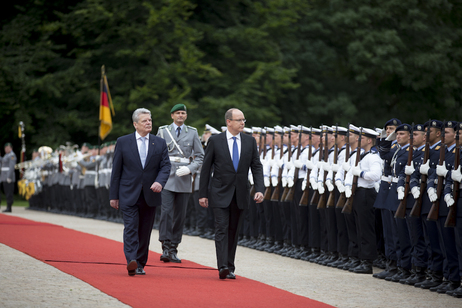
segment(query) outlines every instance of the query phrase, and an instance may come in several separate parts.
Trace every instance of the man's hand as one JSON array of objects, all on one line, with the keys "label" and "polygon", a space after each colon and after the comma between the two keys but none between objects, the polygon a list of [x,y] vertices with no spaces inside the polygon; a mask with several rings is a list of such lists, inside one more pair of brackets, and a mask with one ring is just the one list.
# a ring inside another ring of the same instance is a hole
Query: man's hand
[{"label": "man's hand", "polygon": [[119,208],[119,202],[118,198],[117,200],[113,199],[115,200],[110,200],[110,206],[115,209],[118,210]]},{"label": "man's hand", "polygon": [[404,190],[405,190],[403,186],[399,186],[397,189],[398,200],[403,200],[404,198]]},{"label": "man's hand", "polygon": [[277,187],[278,185],[278,178],[276,176],[272,176],[271,178],[271,182],[273,187]]},{"label": "man's hand", "polygon": [[410,176],[411,175],[413,174],[415,170],[414,166],[413,161],[411,161],[411,165],[408,166],[407,164],[405,167],[405,174]]},{"label": "man's hand", "polygon": [[459,164],[459,167],[451,172],[451,177],[453,181],[458,182],[460,183],[462,180],[461,166]]},{"label": "man's hand", "polygon": [[418,187],[413,187],[411,190],[412,196],[413,194],[414,199],[418,199],[420,195],[420,191]]},{"label": "man's hand", "polygon": [[13,181],[9,178],[7,178],[7,183],[11,183]]},{"label": "man's hand", "polygon": [[453,206],[455,202],[454,201],[452,194],[449,193],[444,196],[444,201],[445,201],[447,206],[449,207]]},{"label": "man's hand", "polygon": [[191,173],[190,169],[186,166],[182,166],[176,170],[176,175],[179,177],[181,177]]},{"label": "man's hand", "polygon": [[160,183],[156,182],[154,182],[150,188],[153,192],[158,193],[162,191],[162,185]]},{"label": "man's hand", "polygon": [[448,172],[448,170],[446,168],[445,164],[441,165],[438,165],[436,169],[436,171],[437,175],[442,177],[446,177],[446,176]]},{"label": "man's hand", "polygon": [[209,204],[208,203],[208,198],[199,198],[199,202],[200,206],[205,207],[203,208],[208,208]]},{"label": "man's hand", "polygon": [[262,193],[260,192],[256,192],[254,198],[254,199],[256,202],[257,203],[261,203],[263,201],[264,197]]},{"label": "man's hand", "polygon": [[270,185],[270,181],[269,177],[266,177],[265,175],[264,180],[264,185],[265,187],[269,187]]},{"label": "man's hand", "polygon": [[420,173],[426,175],[428,175],[428,171],[430,168],[429,163],[430,165],[430,160],[429,161],[428,159],[426,163],[421,165],[419,169]]},{"label": "man's hand", "polygon": [[431,202],[435,202],[437,199],[438,198],[435,188],[431,187],[427,189],[428,196]]}]

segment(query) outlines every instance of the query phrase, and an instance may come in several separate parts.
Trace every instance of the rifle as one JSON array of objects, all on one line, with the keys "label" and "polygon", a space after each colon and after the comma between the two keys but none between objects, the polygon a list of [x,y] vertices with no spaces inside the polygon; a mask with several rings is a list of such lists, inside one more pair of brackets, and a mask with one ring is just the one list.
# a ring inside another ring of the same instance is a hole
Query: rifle
[{"label": "rifle", "polygon": [[[439,216],[440,199],[443,189],[443,185],[444,177],[442,176],[438,176],[437,194],[437,198],[435,202],[432,203],[432,206],[429,213],[428,212],[427,220],[433,221],[437,221]],[[439,162],[440,167],[441,165],[445,164],[445,154],[446,150],[445,141],[445,129],[444,131],[445,122],[443,122],[443,127],[441,137],[441,144]]]},{"label": "rifle", "polygon": [[[406,175],[405,184],[404,194],[404,198],[401,200],[394,217],[397,218],[405,218],[407,202],[407,197],[409,192],[410,186],[410,175]],[[410,135],[410,141],[408,157],[407,166],[410,166],[412,162],[413,156],[413,134],[411,130]],[[414,127],[414,123],[412,123],[412,127]]]},{"label": "rifle", "polygon": [[[337,164],[338,160],[338,148],[337,144],[338,136],[338,124],[336,125],[335,138],[334,153],[333,164]],[[335,205],[335,187],[334,185],[334,189],[330,192],[329,197],[326,204],[327,207],[334,207]],[[332,184],[335,185],[335,180],[333,171],[332,174]]]},{"label": "rifle", "polygon": [[[456,223],[457,213],[457,203],[459,196],[459,187],[460,183],[455,181],[453,183],[453,194],[454,202],[455,202],[450,208],[449,206],[449,211],[445,223],[444,227],[455,227]],[[454,170],[458,170],[460,163],[460,152],[459,133],[460,132],[456,131],[456,142],[455,153]]]},{"label": "rifle", "polygon": [[[267,187],[266,187],[264,195],[264,200],[270,200],[271,194],[271,186]],[[273,132],[272,139],[272,145],[271,147],[272,155],[271,159],[274,160],[274,134]],[[263,157],[266,157],[266,150],[264,154],[265,156]],[[266,139],[266,134],[265,136],[265,141]],[[266,141],[265,144],[266,146]],[[270,177],[271,179],[271,174]]]},{"label": "rifle", "polygon": [[[322,185],[324,186],[324,193],[320,195],[319,201],[317,207],[317,209],[325,209],[326,207],[326,196],[328,191],[326,186],[325,183],[327,176],[328,171],[324,170],[324,176]],[[328,144],[328,128],[326,127],[325,135],[323,136],[325,140],[324,149],[323,159],[325,163],[328,163],[328,157],[329,153]]]},{"label": "rifle", "polygon": [[[342,210],[342,213],[347,214],[351,214],[353,206],[354,197],[357,186],[358,179],[358,175],[353,177],[352,190],[352,195],[346,201],[344,206]],[[360,137],[359,135],[357,150],[356,155],[355,168],[359,164],[361,157],[361,147],[362,127],[360,131]]]},{"label": "rifle", "polygon": [[[309,178],[311,171],[310,169],[307,169],[306,173],[306,177],[307,181],[306,186],[299,203],[300,206],[306,206],[308,205],[309,189]],[[309,143],[308,156],[308,160],[311,160],[312,156],[312,134],[311,129],[310,127]]]},{"label": "rifle", "polygon": [[[291,161],[292,157],[292,152],[291,136],[291,132],[289,132],[288,150],[288,157],[287,162]],[[280,199],[281,202],[286,202],[285,200],[289,190],[291,189],[287,185],[284,189],[282,195]],[[287,172],[288,173],[289,169]],[[282,173],[281,176],[282,178]]]},{"label": "rifle", "polygon": [[[349,127],[350,125],[348,123],[348,128],[346,137],[345,152],[345,157],[344,162],[347,163],[349,159],[350,154],[350,150],[349,133]],[[336,208],[343,208],[345,204],[346,200],[345,192],[343,192],[344,193],[341,193],[338,202],[337,200]],[[346,175],[345,173],[344,175]],[[344,177],[345,179],[345,176]]]},{"label": "rifle", "polygon": [[[285,199],[286,202],[292,202],[293,200],[295,190],[295,186],[298,180],[299,176],[299,168],[295,168],[294,173],[294,185],[291,187],[290,188]],[[300,125],[299,137],[298,144],[297,154],[296,159],[299,160],[300,158],[302,143],[301,141],[302,137],[302,125]]]},{"label": "rifle", "polygon": [[[278,179],[278,184],[274,189],[273,193],[271,197],[271,201],[279,201],[280,189],[280,185],[282,177],[282,168],[283,167],[279,168]],[[283,144],[283,135],[281,136],[280,149],[280,160],[284,159],[283,158],[284,153]]]},{"label": "rifle", "polygon": [[[416,200],[410,213],[411,218],[412,217],[420,217],[421,215],[421,211],[423,199],[423,195],[425,194],[427,185],[427,179],[428,175],[422,174],[421,175],[420,194],[418,199]],[[426,136],[426,144],[424,150],[424,155],[423,164],[426,164],[429,158],[430,146],[429,140],[430,132],[430,127],[427,127]]]},{"label": "rifle", "polygon": [[[263,135],[263,132],[261,131],[260,130],[259,147],[259,157],[261,157],[262,150],[263,148],[262,143],[263,137],[262,139]],[[250,195],[252,200],[255,193],[255,187],[256,186],[252,185],[250,191]]]},{"label": "rifle", "polygon": [[[315,204],[317,205],[319,201],[319,194],[318,190],[314,190],[310,203],[310,204],[314,205]],[[320,142],[318,154],[318,162],[321,162],[321,159],[322,155],[321,155],[323,151],[323,141],[321,136],[320,141]],[[320,164],[317,165],[320,166]],[[319,171],[319,168],[318,169]],[[308,186],[308,183],[307,184]]]}]

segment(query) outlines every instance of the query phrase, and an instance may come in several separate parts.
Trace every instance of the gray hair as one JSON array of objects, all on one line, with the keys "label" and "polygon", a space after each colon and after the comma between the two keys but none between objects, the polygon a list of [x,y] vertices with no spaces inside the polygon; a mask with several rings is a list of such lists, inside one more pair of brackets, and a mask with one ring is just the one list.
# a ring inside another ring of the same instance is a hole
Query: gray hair
[{"label": "gray hair", "polygon": [[232,115],[234,110],[239,110],[236,108],[230,108],[232,109],[227,110],[225,114],[225,122],[226,124],[226,120],[232,120]]},{"label": "gray hair", "polygon": [[132,118],[133,122],[138,122],[140,114],[149,114],[151,117],[151,113],[148,109],[144,108],[137,108],[133,113]]}]

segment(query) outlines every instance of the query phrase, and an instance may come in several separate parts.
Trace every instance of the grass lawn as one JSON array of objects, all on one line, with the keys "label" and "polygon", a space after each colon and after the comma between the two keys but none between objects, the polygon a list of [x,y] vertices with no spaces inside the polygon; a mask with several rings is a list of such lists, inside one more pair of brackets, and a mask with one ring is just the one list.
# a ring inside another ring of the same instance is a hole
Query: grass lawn
[{"label": "grass lawn", "polygon": [[[14,201],[13,206],[18,206],[27,207],[29,206],[29,202],[19,195],[15,193],[14,197]],[[1,203],[2,209],[4,209],[3,207],[6,207],[6,198],[4,194],[2,192],[1,197]]]}]

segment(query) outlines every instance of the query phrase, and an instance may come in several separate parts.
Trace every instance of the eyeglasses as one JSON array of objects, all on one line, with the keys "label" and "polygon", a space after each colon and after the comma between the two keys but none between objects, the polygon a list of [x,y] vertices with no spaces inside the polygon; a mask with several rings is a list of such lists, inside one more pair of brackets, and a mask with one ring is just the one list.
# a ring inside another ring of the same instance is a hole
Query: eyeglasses
[{"label": "eyeglasses", "polygon": [[246,121],[246,119],[229,119],[229,120],[238,122],[242,122],[245,123]]}]

